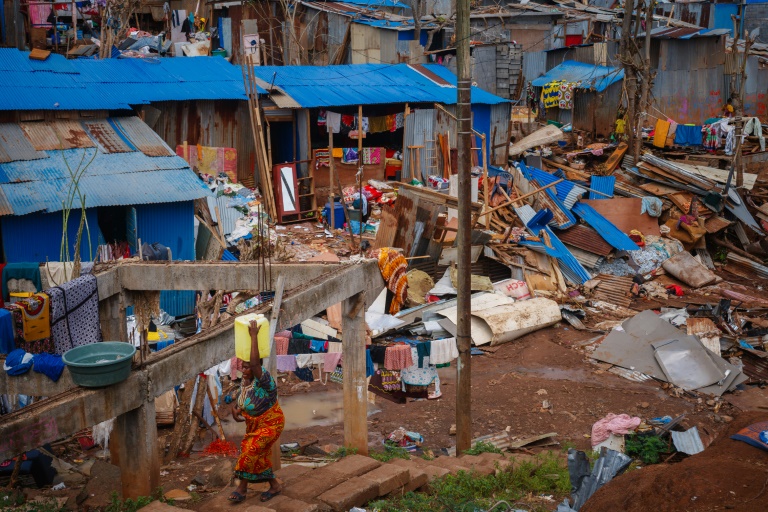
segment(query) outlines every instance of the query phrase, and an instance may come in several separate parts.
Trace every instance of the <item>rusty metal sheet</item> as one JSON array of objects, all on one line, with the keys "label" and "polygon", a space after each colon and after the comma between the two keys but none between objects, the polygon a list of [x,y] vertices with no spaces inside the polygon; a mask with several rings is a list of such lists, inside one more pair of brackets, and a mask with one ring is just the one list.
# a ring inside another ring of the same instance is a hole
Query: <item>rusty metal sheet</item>
[{"label": "rusty metal sheet", "polygon": [[593,292],[593,298],[606,302],[628,308],[631,303],[631,297],[630,292],[633,282],[632,278],[628,276],[616,276],[605,274],[600,274],[594,278],[601,280]]},{"label": "rusty metal sheet", "polygon": [[49,122],[33,122],[21,123],[20,125],[25,134],[37,151],[80,148],[94,147],[94,143],[86,133],[79,122],[75,121],[62,119]]},{"label": "rusty metal sheet", "polygon": [[116,125],[138,150],[150,157],[169,156],[175,154],[165,143],[159,135],[155,132],[146,124],[137,117],[132,116],[128,117],[113,118]]},{"label": "rusty metal sheet", "polygon": [[13,210],[11,205],[2,189],[0,189],[0,216],[13,215]]},{"label": "rusty metal sheet", "polygon": [[83,126],[89,134],[106,153],[121,153],[135,151],[128,144],[122,135],[118,133],[110,123],[106,120],[97,120],[95,121],[87,121],[83,122]]},{"label": "rusty metal sheet", "polygon": [[576,225],[564,231],[558,232],[558,236],[562,242],[588,252],[605,257],[609,256],[613,251],[613,247],[609,244],[591,227],[580,225]]},{"label": "rusty metal sheet", "polygon": [[47,157],[46,153],[37,151],[26,136],[18,124],[12,123],[2,123],[0,126],[0,163],[7,162],[35,160]]}]

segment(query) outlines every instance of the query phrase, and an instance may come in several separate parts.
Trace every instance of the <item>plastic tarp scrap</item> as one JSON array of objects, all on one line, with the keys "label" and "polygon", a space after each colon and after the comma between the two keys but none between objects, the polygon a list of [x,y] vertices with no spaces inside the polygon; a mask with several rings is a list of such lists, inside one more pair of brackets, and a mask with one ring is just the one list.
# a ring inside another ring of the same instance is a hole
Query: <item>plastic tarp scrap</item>
[{"label": "plastic tarp scrap", "polygon": [[573,210],[579,217],[596,230],[601,237],[613,247],[619,250],[623,250],[632,251],[640,249],[626,234],[622,232],[612,223],[590,206],[584,203],[578,203],[574,205]]},{"label": "plastic tarp scrap", "polygon": [[614,478],[624,472],[631,464],[632,458],[622,453],[607,449],[602,453],[590,471],[590,463],[585,453],[571,448],[568,452],[567,463],[570,477],[572,506],[566,498],[563,503],[558,505],[557,512],[578,512],[594,493]]}]

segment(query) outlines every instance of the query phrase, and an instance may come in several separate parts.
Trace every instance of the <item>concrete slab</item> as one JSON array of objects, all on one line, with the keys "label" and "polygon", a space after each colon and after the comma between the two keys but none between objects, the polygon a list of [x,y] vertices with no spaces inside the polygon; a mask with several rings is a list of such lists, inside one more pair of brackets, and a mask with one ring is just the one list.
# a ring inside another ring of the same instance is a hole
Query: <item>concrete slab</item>
[{"label": "concrete slab", "polygon": [[409,473],[409,481],[404,485],[402,489],[393,491],[394,495],[400,492],[407,492],[414,491],[428,483],[429,479],[425,469],[419,466],[414,460],[394,459],[389,462],[389,465],[397,466],[404,469],[407,469]]},{"label": "concrete slab", "polygon": [[384,496],[406,485],[410,480],[409,469],[395,465],[385,464],[359,477],[374,482],[377,486],[377,496]]},{"label": "concrete slab", "polygon": [[434,481],[436,478],[440,478],[450,473],[448,469],[441,467],[432,465],[428,462],[424,461],[397,459],[393,459],[389,464],[397,465],[408,468],[411,473],[411,480],[414,481],[419,470],[426,475],[427,479],[426,483]]},{"label": "concrete slab", "polygon": [[378,496],[378,485],[374,482],[363,477],[355,477],[340,484],[320,495],[318,499],[329,505],[334,512],[345,512],[356,506],[361,507]]},{"label": "concrete slab", "polygon": [[330,465],[313,470],[311,476],[290,486],[286,485],[283,491],[284,495],[291,498],[309,503],[316,503],[316,498],[323,493],[349,479],[335,471],[329,471]]},{"label": "concrete slab", "polygon": [[293,499],[283,495],[279,495],[264,503],[261,506],[267,506],[276,512],[316,512],[319,508],[317,504],[312,504],[299,500]]},{"label": "concrete slab", "polygon": [[355,454],[343,458],[323,468],[325,470],[334,472],[347,478],[353,478],[369,472],[381,466],[381,463],[371,458]]},{"label": "concrete slab", "polygon": [[294,482],[301,478],[308,477],[307,473],[311,473],[312,468],[298,464],[289,464],[274,472],[276,477],[286,486],[290,485]]},{"label": "concrete slab", "polygon": [[[175,507],[159,501],[154,501],[146,506],[139,509],[140,511],[145,512],[171,512],[175,511],[186,510],[181,508]],[[263,511],[257,511],[260,512],[265,512]]]},{"label": "concrete slab", "polygon": [[469,464],[465,464],[461,463],[458,459],[451,457],[439,457],[430,462],[431,467],[442,468],[447,469],[452,475],[456,475],[460,471],[470,472],[471,470]]}]

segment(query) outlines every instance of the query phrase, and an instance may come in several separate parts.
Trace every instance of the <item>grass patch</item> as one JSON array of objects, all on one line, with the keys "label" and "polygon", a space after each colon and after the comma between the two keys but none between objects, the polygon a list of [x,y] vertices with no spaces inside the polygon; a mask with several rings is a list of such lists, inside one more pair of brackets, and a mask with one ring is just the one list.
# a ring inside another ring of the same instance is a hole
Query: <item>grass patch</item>
[{"label": "grass patch", "polygon": [[330,453],[329,456],[331,458],[339,459],[347,456],[357,454],[357,448],[350,448],[342,446],[335,451]]},{"label": "grass patch", "polygon": [[393,459],[397,458],[406,459],[406,460],[410,459],[410,453],[406,449],[402,447],[392,446],[385,446],[385,450],[382,452],[375,451],[369,452],[369,457],[370,457],[380,462],[388,462]]},{"label": "grass patch", "polygon": [[667,442],[657,436],[645,436],[633,434],[625,436],[625,453],[629,456],[640,459],[646,464],[655,464],[659,462],[661,458],[661,454],[669,452],[669,447]]},{"label": "grass patch", "polygon": [[556,500],[569,494],[570,490],[570,482],[565,460],[556,453],[546,453],[537,457],[535,461],[525,461],[511,469],[503,470],[497,475],[482,476],[474,472],[460,472],[456,475],[448,475],[431,483],[429,493],[407,493],[401,496],[369,503],[368,509],[383,512],[429,512],[436,511],[473,512],[478,509],[487,509],[502,499],[511,503],[525,501],[525,507],[532,511],[546,511],[552,509],[554,502],[546,502],[534,498],[540,495],[553,495]]},{"label": "grass patch", "polygon": [[496,453],[501,454],[502,452],[499,448],[488,442],[480,441],[473,446],[469,449],[462,452],[467,455],[479,455],[482,453]]}]

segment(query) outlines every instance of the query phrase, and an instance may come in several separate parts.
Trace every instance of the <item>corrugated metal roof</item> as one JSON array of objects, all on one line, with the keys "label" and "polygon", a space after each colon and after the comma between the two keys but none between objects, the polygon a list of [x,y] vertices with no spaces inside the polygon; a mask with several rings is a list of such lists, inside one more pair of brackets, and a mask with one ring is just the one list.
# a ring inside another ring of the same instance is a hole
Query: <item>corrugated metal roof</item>
[{"label": "corrugated metal roof", "polygon": [[592,176],[590,182],[590,188],[593,190],[609,196],[609,197],[590,191],[589,195],[589,199],[608,199],[613,197],[616,178],[613,176]]},{"label": "corrugated metal roof", "polygon": [[[441,86],[405,64],[358,64],[334,66],[255,66],[254,74],[265,83],[272,83],[291,97],[300,105],[305,108],[402,103],[440,103],[449,105],[456,103],[456,77],[445,67],[438,65],[424,65],[425,68],[451,84],[450,86]],[[472,92],[472,102],[480,104],[497,104],[509,101],[473,87]]]},{"label": "corrugated metal roof", "polygon": [[690,455],[694,455],[705,450],[696,426],[695,426],[684,432],[672,431],[670,433],[674,444],[677,451]]},{"label": "corrugated metal roof", "polygon": [[67,60],[58,55],[52,55],[44,61],[30,61],[27,52],[2,48],[0,52],[0,69],[3,73],[3,79],[0,83],[0,110],[114,110],[129,109],[131,105],[170,100],[177,101],[211,99],[246,99],[240,68],[219,57],[119,59],[92,60],[88,59]]},{"label": "corrugated metal roof", "polygon": [[175,154],[159,135],[137,117],[112,118],[114,124],[131,142],[137,149],[146,155],[153,157],[170,156]]},{"label": "corrugated metal roof", "polygon": [[[369,7],[373,8],[384,7],[396,7],[409,10],[411,9],[409,5],[403,3],[396,0],[344,0],[344,3],[349,4]],[[338,3],[334,0],[329,0],[333,3]]]},{"label": "corrugated metal roof", "polygon": [[111,153],[121,153],[135,151],[137,148],[131,144],[122,134],[117,131],[109,120],[95,120],[82,122],[84,127],[90,136],[99,146],[104,152]]},{"label": "corrugated metal roof", "polygon": [[554,81],[563,81],[579,83],[578,88],[585,89],[593,89],[599,92],[603,91],[612,84],[624,78],[624,70],[620,68],[587,64],[579,62],[568,60],[550,70],[542,76],[535,79],[531,82],[533,86],[540,87]]},{"label": "corrugated metal roof", "polygon": [[11,162],[19,160],[31,160],[45,158],[47,153],[37,151],[27,138],[19,125],[14,123],[0,123],[0,162]]},{"label": "corrugated metal roof", "polygon": [[54,123],[39,121],[19,123],[26,136],[38,151],[93,147],[94,143],[86,133],[79,121],[59,119]]},{"label": "corrugated metal roof", "polygon": [[596,230],[604,240],[618,250],[639,250],[639,248],[625,233],[621,232],[618,228],[590,206],[581,202],[575,204],[572,210],[582,219]]},{"label": "corrugated metal roof", "polygon": [[[46,153],[35,151],[19,125],[0,124],[0,152],[9,156],[6,141],[16,137],[15,143],[9,146],[14,161],[0,163],[0,215],[24,215],[32,212],[61,210],[71,187],[71,170],[83,170],[78,186],[85,197],[86,207],[189,201],[211,195],[209,190],[192,171],[186,161],[172,153],[169,147],[136,116],[82,122],[88,127],[88,131],[99,143],[97,148],[78,122],[66,120],[48,122],[24,123],[30,138],[39,146],[53,146],[56,133],[70,132],[77,135],[69,138],[70,149],[50,150]],[[136,146],[140,146],[150,153],[163,156],[152,156],[139,151]],[[117,148],[124,152],[110,152]],[[77,200],[73,207],[81,206]],[[70,147],[74,143],[81,147]]]}]

